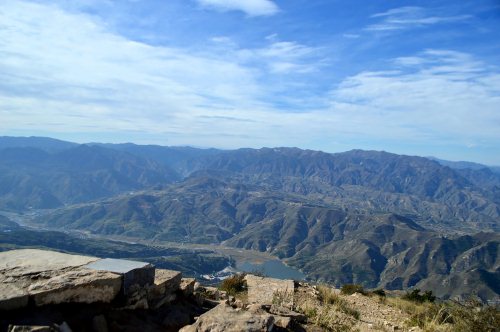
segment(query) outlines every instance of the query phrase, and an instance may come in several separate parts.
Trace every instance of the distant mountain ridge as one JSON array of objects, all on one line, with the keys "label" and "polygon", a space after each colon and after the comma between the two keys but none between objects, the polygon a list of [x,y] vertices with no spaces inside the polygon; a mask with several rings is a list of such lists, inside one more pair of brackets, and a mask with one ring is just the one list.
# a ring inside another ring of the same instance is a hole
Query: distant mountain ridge
[{"label": "distant mountain ridge", "polygon": [[45,137],[37,137],[33,136],[29,137],[20,137],[0,136],[0,150],[8,148],[34,148],[42,150],[48,152],[55,152],[64,150],[75,147],[79,144],[77,143],[69,142],[61,140]]},{"label": "distant mountain ridge", "polygon": [[53,208],[64,205],[94,200],[105,197],[109,197],[132,190],[140,190],[160,184],[168,184],[180,178],[177,173],[166,166],[123,152],[84,145],[77,145],[66,149],[50,153],[43,150],[29,147],[13,147],[0,150],[0,208],[21,211],[28,208]]},{"label": "distant mountain ridge", "polygon": [[88,145],[72,145],[49,151],[41,147],[11,146],[0,149],[0,209],[24,211],[29,208],[56,209],[39,215],[34,221],[45,227],[77,229],[105,235],[115,235],[160,241],[225,244],[231,246],[269,252],[300,268],[311,277],[338,284],[351,282],[362,283],[366,286],[394,289],[417,287],[433,289],[440,296],[467,296],[477,291],[484,300],[499,296],[500,272],[500,175],[488,168],[451,168],[428,158],[399,155],[386,152],[355,150],[334,154],[295,148],[273,148],[226,150],[93,143]]}]

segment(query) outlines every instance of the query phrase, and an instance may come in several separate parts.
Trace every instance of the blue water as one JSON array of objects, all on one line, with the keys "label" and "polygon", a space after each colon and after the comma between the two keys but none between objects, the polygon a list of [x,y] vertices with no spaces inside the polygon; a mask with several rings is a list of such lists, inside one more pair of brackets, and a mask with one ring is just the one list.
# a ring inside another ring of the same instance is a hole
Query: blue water
[{"label": "blue water", "polygon": [[245,261],[236,262],[236,269],[241,272],[254,273],[256,272],[263,273],[265,276],[279,279],[283,279],[304,280],[306,276],[300,271],[294,268],[287,266],[279,260],[269,260],[262,263],[257,263]]}]

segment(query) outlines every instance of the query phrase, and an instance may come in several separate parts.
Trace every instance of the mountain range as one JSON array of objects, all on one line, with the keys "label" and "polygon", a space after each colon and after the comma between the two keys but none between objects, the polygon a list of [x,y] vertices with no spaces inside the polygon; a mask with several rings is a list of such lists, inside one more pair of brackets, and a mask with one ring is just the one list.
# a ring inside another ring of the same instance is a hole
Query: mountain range
[{"label": "mountain range", "polygon": [[33,220],[42,227],[85,230],[99,234],[133,237],[155,241],[211,243],[270,252],[306,273],[310,278],[335,284],[360,283],[367,287],[393,289],[419,288],[432,290],[444,298],[476,295],[483,299],[498,299],[500,290],[500,174],[493,168],[450,163],[429,158],[391,154],[386,152],[354,150],[335,154],[292,148],[275,148],[224,150],[183,147],[145,146],[130,144],[77,144],[43,138],[0,138],[0,209],[21,212],[45,208]]}]

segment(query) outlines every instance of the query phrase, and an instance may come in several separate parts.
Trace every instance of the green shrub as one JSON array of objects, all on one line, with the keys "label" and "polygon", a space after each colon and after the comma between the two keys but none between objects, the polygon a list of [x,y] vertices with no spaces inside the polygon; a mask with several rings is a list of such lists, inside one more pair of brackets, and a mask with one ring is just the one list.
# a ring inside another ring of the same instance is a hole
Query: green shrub
[{"label": "green shrub", "polygon": [[350,295],[355,293],[359,293],[365,295],[366,295],[366,293],[362,285],[356,284],[346,284],[342,286],[341,290],[342,294]]},{"label": "green shrub", "polygon": [[414,289],[413,291],[409,292],[408,292],[402,297],[403,299],[411,301],[420,303],[427,302],[433,303],[435,301],[436,297],[432,295],[432,291],[426,291],[422,294],[420,294],[420,289]]},{"label": "green shrub", "polygon": [[246,290],[247,284],[246,286],[245,274],[236,274],[223,280],[218,288],[226,292],[230,295],[234,295],[233,296]]},{"label": "green shrub", "polygon": [[387,296],[386,295],[385,291],[382,289],[377,289],[371,292],[371,294],[377,295],[383,297]]}]

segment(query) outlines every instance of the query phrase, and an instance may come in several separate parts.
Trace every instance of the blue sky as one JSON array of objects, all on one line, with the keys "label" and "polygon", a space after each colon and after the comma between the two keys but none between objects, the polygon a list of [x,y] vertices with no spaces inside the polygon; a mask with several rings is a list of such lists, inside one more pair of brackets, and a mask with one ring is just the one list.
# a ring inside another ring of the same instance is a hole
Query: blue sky
[{"label": "blue sky", "polygon": [[140,144],[181,145],[226,148],[276,146],[292,146],[334,152],[357,148],[471,161],[500,165],[500,2],[493,0],[458,1],[296,0],[279,1],[261,0],[69,0],[35,1],[1,0],[0,5],[0,135],[25,136],[47,136],[79,142],[134,142]]}]

